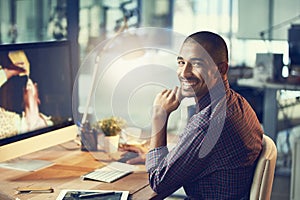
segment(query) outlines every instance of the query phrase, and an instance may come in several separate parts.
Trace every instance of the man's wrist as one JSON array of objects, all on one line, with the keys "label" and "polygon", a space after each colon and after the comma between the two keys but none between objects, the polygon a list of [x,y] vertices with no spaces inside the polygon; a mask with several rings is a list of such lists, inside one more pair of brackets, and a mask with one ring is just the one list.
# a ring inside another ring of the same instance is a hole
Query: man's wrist
[{"label": "man's wrist", "polygon": [[152,114],[152,120],[158,119],[159,120],[166,119],[168,116],[169,115],[166,110],[161,107],[162,106],[156,105],[154,107],[153,105]]}]

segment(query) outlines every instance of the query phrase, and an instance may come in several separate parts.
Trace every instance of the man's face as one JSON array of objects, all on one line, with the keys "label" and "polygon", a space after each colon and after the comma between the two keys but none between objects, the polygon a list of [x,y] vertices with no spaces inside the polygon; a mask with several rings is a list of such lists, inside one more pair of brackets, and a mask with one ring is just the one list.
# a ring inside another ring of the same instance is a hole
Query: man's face
[{"label": "man's face", "polygon": [[198,100],[202,98],[208,91],[211,88],[216,84],[218,76],[216,73],[218,73],[218,68],[212,60],[204,49],[198,43],[194,42],[187,42],[183,44],[179,57],[177,58],[178,66],[177,72],[179,80],[181,84],[182,92],[183,97],[194,97]]}]

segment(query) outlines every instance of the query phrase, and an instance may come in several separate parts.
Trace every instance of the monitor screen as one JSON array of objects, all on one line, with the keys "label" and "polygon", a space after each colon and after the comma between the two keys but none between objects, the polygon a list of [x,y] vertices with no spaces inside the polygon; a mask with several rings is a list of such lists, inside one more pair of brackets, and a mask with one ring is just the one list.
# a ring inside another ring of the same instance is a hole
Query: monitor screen
[{"label": "monitor screen", "polygon": [[37,136],[55,130],[68,126],[73,125],[72,112],[72,92],[73,82],[70,49],[69,41],[51,41],[47,42],[12,44],[0,45],[0,139],[0,146]]}]

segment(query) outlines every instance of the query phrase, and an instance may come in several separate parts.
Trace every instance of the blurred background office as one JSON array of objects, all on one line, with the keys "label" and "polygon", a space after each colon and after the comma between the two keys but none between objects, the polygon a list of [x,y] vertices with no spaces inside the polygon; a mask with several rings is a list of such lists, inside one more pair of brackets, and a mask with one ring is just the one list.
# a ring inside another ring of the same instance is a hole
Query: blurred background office
[{"label": "blurred background office", "polygon": [[[223,36],[228,44],[230,56],[230,63],[229,80],[232,87],[245,96],[255,110],[262,126],[266,126],[272,137],[277,142],[278,154],[277,168],[272,199],[292,199],[291,193],[295,184],[290,181],[293,163],[292,150],[295,138],[300,137],[300,107],[299,101],[300,93],[298,75],[300,78],[300,65],[296,58],[300,56],[300,0],[254,0],[250,1],[244,0],[0,0],[0,44],[69,39],[71,43],[72,62],[75,71],[77,71],[84,58],[102,41],[113,36],[126,22],[128,29],[140,27],[159,27],[171,29],[175,32],[185,35],[202,30],[208,30],[216,32]],[[238,84],[238,80],[246,78],[264,82],[271,80],[278,84],[262,87],[244,84]],[[271,74],[260,73],[259,68],[261,58],[264,65],[271,65]],[[286,89],[284,84],[291,84],[295,87]],[[279,60],[279,66],[275,69],[275,59]],[[266,92],[266,87],[272,88],[271,94]],[[287,81],[290,76],[293,76],[292,82]],[[270,111],[272,119],[265,114]],[[272,103],[269,98],[275,99]]]}]

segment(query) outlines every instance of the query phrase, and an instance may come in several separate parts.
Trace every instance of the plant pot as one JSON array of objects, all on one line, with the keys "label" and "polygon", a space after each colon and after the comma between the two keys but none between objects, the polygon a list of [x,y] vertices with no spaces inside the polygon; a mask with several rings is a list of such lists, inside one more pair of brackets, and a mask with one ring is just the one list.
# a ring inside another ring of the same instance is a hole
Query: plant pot
[{"label": "plant pot", "polygon": [[103,145],[104,145],[103,147],[105,152],[110,153],[114,153],[118,151],[118,149],[120,136],[119,134],[115,136],[104,136],[104,141]]}]

